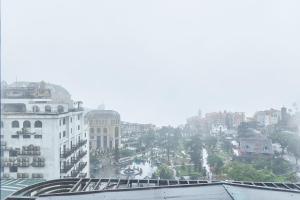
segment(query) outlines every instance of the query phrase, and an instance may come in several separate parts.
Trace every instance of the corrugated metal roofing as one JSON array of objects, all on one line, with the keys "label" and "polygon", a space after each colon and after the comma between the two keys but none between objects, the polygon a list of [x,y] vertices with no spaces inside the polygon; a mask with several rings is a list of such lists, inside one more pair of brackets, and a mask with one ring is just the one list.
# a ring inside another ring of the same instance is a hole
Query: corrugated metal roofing
[{"label": "corrugated metal roofing", "polygon": [[149,200],[166,199],[187,199],[192,200],[196,199],[227,200],[240,200],[267,199],[272,198],[272,200],[283,199],[300,200],[300,184],[288,183],[256,182],[212,182],[197,180],[184,181],[174,180],[137,179],[89,179],[62,179],[43,182],[27,187],[16,192],[7,199],[10,200],[22,199],[39,200],[68,200],[71,198],[77,200],[87,198],[90,200],[96,200],[103,199],[110,200],[145,199]]}]

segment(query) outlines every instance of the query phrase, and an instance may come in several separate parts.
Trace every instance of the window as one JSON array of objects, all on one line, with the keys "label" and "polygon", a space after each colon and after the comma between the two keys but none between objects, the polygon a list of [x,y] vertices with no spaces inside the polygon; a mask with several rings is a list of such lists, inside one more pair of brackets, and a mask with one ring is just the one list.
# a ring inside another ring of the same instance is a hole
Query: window
[{"label": "window", "polygon": [[3,121],[1,121],[1,128],[5,127],[4,126]]},{"label": "window", "polygon": [[11,135],[11,138],[19,138],[19,135]]},{"label": "window", "polygon": [[72,132],[72,127],[70,130],[71,134]]},{"label": "window", "polygon": [[61,126],[61,118],[59,121],[59,125]]},{"label": "window", "polygon": [[72,117],[70,117],[70,121],[72,124]]},{"label": "window", "polygon": [[66,121],[64,117],[63,120],[63,125],[65,125]]},{"label": "window", "polygon": [[266,147],[265,145],[264,150],[267,151],[268,149],[267,145]]},{"label": "window", "polygon": [[28,122],[27,120],[23,122],[23,128],[31,128],[31,124],[29,120]]},{"label": "window", "polygon": [[57,108],[57,110],[59,113],[63,113],[64,111],[64,107],[61,105],[60,104]]},{"label": "window", "polygon": [[43,138],[42,137],[42,135],[34,135],[34,138],[39,139]]},{"label": "window", "polygon": [[78,121],[79,119],[80,121],[81,116],[79,113],[77,116]]},{"label": "window", "polygon": [[63,131],[63,137],[66,137],[66,131]]},{"label": "window", "polygon": [[10,172],[18,172],[18,167],[15,166],[11,166],[9,169]]},{"label": "window", "polygon": [[90,133],[94,133],[94,128],[90,128]]},{"label": "window", "polygon": [[80,130],[80,125],[78,125],[77,129]]},{"label": "window", "polygon": [[104,140],[103,143],[105,150],[107,147],[107,136],[104,136],[103,139]]},{"label": "window", "polygon": [[42,128],[42,122],[40,121],[35,121],[34,126],[36,128]]},{"label": "window", "polygon": [[12,128],[19,128],[19,122],[17,121],[13,121],[12,124]]},{"label": "window", "polygon": [[115,127],[115,137],[119,137],[119,128],[117,127]]},{"label": "window", "polygon": [[59,137],[61,140],[61,132],[59,132]]},{"label": "window", "polygon": [[101,133],[101,128],[97,128],[97,133]]},{"label": "window", "polygon": [[18,152],[15,150],[10,150],[9,153],[9,157],[17,157],[18,156]]},{"label": "window", "polygon": [[45,112],[51,112],[51,110],[52,110],[50,105],[46,105],[45,108]]},{"label": "window", "polygon": [[103,131],[105,133],[107,133],[107,128],[104,128]]},{"label": "window", "polygon": [[27,139],[32,137],[30,136],[32,135],[23,135],[23,138]]},{"label": "window", "polygon": [[35,106],[32,107],[32,111],[35,112],[40,112],[40,108],[39,107],[35,105]]},{"label": "window", "polygon": [[4,104],[3,110],[5,111],[3,112],[26,112],[26,105],[22,103],[11,103],[7,104]]},{"label": "window", "polygon": [[101,146],[101,136],[97,136],[97,148],[100,148]]}]

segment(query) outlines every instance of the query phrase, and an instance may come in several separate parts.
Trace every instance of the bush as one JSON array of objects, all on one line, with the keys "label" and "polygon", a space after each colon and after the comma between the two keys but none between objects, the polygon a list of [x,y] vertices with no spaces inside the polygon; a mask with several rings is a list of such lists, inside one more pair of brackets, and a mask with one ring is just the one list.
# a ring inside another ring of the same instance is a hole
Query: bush
[{"label": "bush", "polygon": [[126,157],[133,156],[137,153],[133,150],[125,149],[121,150],[120,151],[120,156],[122,157]]},{"label": "bush", "polygon": [[166,165],[163,165],[159,167],[156,174],[158,174],[156,175],[162,179],[173,179],[174,177],[173,170],[171,169]]}]

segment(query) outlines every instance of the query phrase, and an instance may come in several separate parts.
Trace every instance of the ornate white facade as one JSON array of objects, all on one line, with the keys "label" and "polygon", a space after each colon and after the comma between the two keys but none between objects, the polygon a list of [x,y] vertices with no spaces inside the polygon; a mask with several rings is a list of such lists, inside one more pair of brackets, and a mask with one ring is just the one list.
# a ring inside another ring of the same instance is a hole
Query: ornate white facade
[{"label": "ornate white facade", "polygon": [[1,176],[5,178],[42,178],[47,180],[68,177],[89,177],[89,147],[87,125],[84,123],[83,110],[78,102],[75,107],[67,91],[59,86],[42,83],[29,83],[13,84],[2,88],[1,116]]},{"label": "ornate white facade", "polygon": [[120,122],[120,116],[118,112],[110,110],[93,110],[88,113],[87,112],[86,118],[88,122],[89,126],[90,144],[91,150],[98,150],[103,151],[115,149],[115,148],[120,147],[121,143]]}]

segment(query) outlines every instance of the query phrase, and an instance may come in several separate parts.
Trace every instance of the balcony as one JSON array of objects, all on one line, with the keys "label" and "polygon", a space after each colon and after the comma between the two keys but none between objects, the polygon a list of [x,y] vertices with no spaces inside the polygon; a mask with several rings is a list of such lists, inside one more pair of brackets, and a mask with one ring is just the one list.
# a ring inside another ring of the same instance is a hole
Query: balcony
[{"label": "balcony", "polygon": [[87,151],[79,151],[77,155],[78,156],[75,156],[71,157],[71,163],[74,164],[78,163],[79,160],[84,157],[87,153]]},{"label": "balcony", "polygon": [[86,144],[87,142],[87,140],[80,140],[76,145],[72,145],[71,148],[72,149],[65,149],[61,155],[60,157],[62,158],[66,158],[70,156],[71,155],[82,146]]},{"label": "balcony", "polygon": [[87,151],[79,151],[78,156],[76,156],[80,159],[84,157],[87,153]]},{"label": "balcony", "polygon": [[71,177],[77,177],[77,175],[81,172],[77,169],[75,169],[71,171]]},{"label": "balcony", "polygon": [[85,145],[87,142],[87,140],[80,140],[78,143],[79,147]]},{"label": "balcony", "polygon": [[75,150],[73,149],[63,149],[65,150],[61,153],[60,157],[62,158],[66,158],[70,156],[71,154],[75,152]]},{"label": "balcony", "polygon": [[63,166],[60,170],[60,173],[67,173],[74,165],[70,163],[67,163],[67,164]]},{"label": "balcony", "polygon": [[86,178],[87,174],[88,173],[79,173],[78,177],[81,178]]},{"label": "balcony", "polygon": [[84,169],[87,164],[87,162],[80,162],[78,166],[78,170],[81,171]]}]

